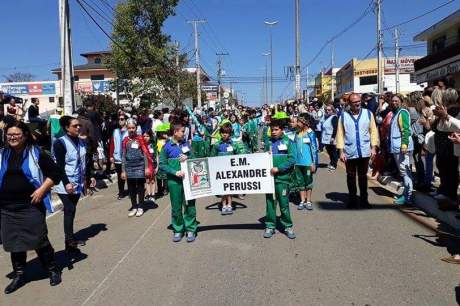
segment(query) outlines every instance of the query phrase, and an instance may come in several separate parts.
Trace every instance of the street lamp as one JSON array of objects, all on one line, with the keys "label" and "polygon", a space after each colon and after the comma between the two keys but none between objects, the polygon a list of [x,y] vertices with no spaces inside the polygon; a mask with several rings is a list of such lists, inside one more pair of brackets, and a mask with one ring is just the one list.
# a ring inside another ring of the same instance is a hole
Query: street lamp
[{"label": "street lamp", "polygon": [[265,77],[264,81],[265,93],[265,104],[269,105],[268,104],[268,66],[268,61],[267,57],[271,55],[271,53],[269,52],[265,53],[262,53],[262,54],[265,58]]},{"label": "street lamp", "polygon": [[264,21],[264,24],[268,26],[269,27],[270,45],[270,90],[270,103],[273,103],[273,57],[272,38],[272,28],[279,22],[277,21]]}]

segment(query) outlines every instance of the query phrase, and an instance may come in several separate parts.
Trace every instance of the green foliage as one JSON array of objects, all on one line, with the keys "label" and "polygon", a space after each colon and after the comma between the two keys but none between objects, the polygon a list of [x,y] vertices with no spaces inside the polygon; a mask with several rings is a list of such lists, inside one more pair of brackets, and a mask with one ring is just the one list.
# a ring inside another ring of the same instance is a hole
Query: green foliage
[{"label": "green foliage", "polygon": [[[170,43],[170,37],[162,32],[163,24],[168,17],[174,15],[174,10],[179,0],[125,0],[117,5],[116,9],[112,36],[114,40],[112,46],[113,53],[109,61],[109,65],[114,71],[119,79],[124,80],[124,86],[119,90],[131,93],[132,99],[145,95],[149,96],[149,100],[153,103],[165,100],[173,101],[177,106],[183,98],[191,96],[196,87],[190,79],[190,75],[182,70],[187,65],[187,58],[185,54],[179,55],[179,66],[176,62],[177,49]],[[180,83],[181,93],[179,96],[177,87]]]}]

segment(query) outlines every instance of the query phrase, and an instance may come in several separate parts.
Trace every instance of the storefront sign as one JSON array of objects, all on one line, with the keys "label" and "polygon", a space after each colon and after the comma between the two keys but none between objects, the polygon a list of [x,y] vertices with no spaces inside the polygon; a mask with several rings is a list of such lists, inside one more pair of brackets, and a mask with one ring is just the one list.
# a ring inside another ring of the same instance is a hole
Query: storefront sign
[{"label": "storefront sign", "polygon": [[46,95],[56,95],[56,87],[54,83],[30,83],[26,84],[11,84],[13,85],[6,84],[0,85],[0,90],[8,94],[13,95],[29,95],[33,96]]},{"label": "storefront sign", "polygon": [[186,174],[183,182],[185,197],[187,200],[216,195],[247,194],[259,194],[274,193],[274,181],[273,177],[270,173],[272,166],[272,161],[271,156],[267,153],[255,153],[257,154],[233,155],[187,160],[181,164],[181,169]]},{"label": "storefront sign", "polygon": [[110,90],[110,86],[109,82],[105,81],[94,81],[93,80],[92,85],[93,92],[98,93],[102,93],[107,92]]},{"label": "storefront sign", "polygon": [[416,75],[417,83],[421,83],[435,80],[440,79],[447,76],[448,75],[460,73],[460,60],[456,61],[448,64],[428,71],[427,72],[425,68],[424,71],[426,72],[418,73]]}]

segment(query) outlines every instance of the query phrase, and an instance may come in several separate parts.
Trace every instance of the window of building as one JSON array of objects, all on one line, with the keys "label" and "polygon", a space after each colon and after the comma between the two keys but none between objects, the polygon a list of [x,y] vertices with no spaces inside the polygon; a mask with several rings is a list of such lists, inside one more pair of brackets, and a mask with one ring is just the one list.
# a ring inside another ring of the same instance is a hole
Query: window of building
[{"label": "window of building", "polygon": [[104,75],[91,75],[91,80],[104,80]]},{"label": "window of building", "polygon": [[367,76],[361,77],[359,78],[360,84],[361,86],[366,85],[373,85],[377,84],[377,75],[373,75],[371,76]]},{"label": "window of building", "polygon": [[98,58],[95,58],[94,63],[97,64],[101,64],[102,62],[101,58],[100,57],[96,57]]},{"label": "window of building", "polygon": [[49,103],[54,103],[55,101],[55,97],[49,97]]},{"label": "window of building", "polygon": [[432,53],[436,53],[442,50],[446,47],[446,36],[444,35],[432,41]]}]

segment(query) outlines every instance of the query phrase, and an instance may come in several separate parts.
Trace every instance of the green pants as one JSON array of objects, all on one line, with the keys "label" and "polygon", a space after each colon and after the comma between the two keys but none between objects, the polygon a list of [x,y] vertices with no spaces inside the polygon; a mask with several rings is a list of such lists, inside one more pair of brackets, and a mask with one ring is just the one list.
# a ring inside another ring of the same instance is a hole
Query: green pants
[{"label": "green pants", "polygon": [[168,179],[168,187],[170,195],[170,199],[172,208],[171,213],[171,223],[174,233],[192,232],[195,233],[197,229],[198,224],[196,218],[196,213],[195,200],[186,201],[185,198],[183,188],[182,181],[172,179]]},{"label": "green pants", "polygon": [[289,201],[288,194],[289,196],[288,184],[284,183],[275,183],[275,188],[276,200],[274,199],[272,194],[266,194],[266,213],[265,224],[267,228],[276,229],[276,202],[279,203],[281,215],[280,219],[281,223],[284,228],[288,228],[293,226],[289,208]]}]

